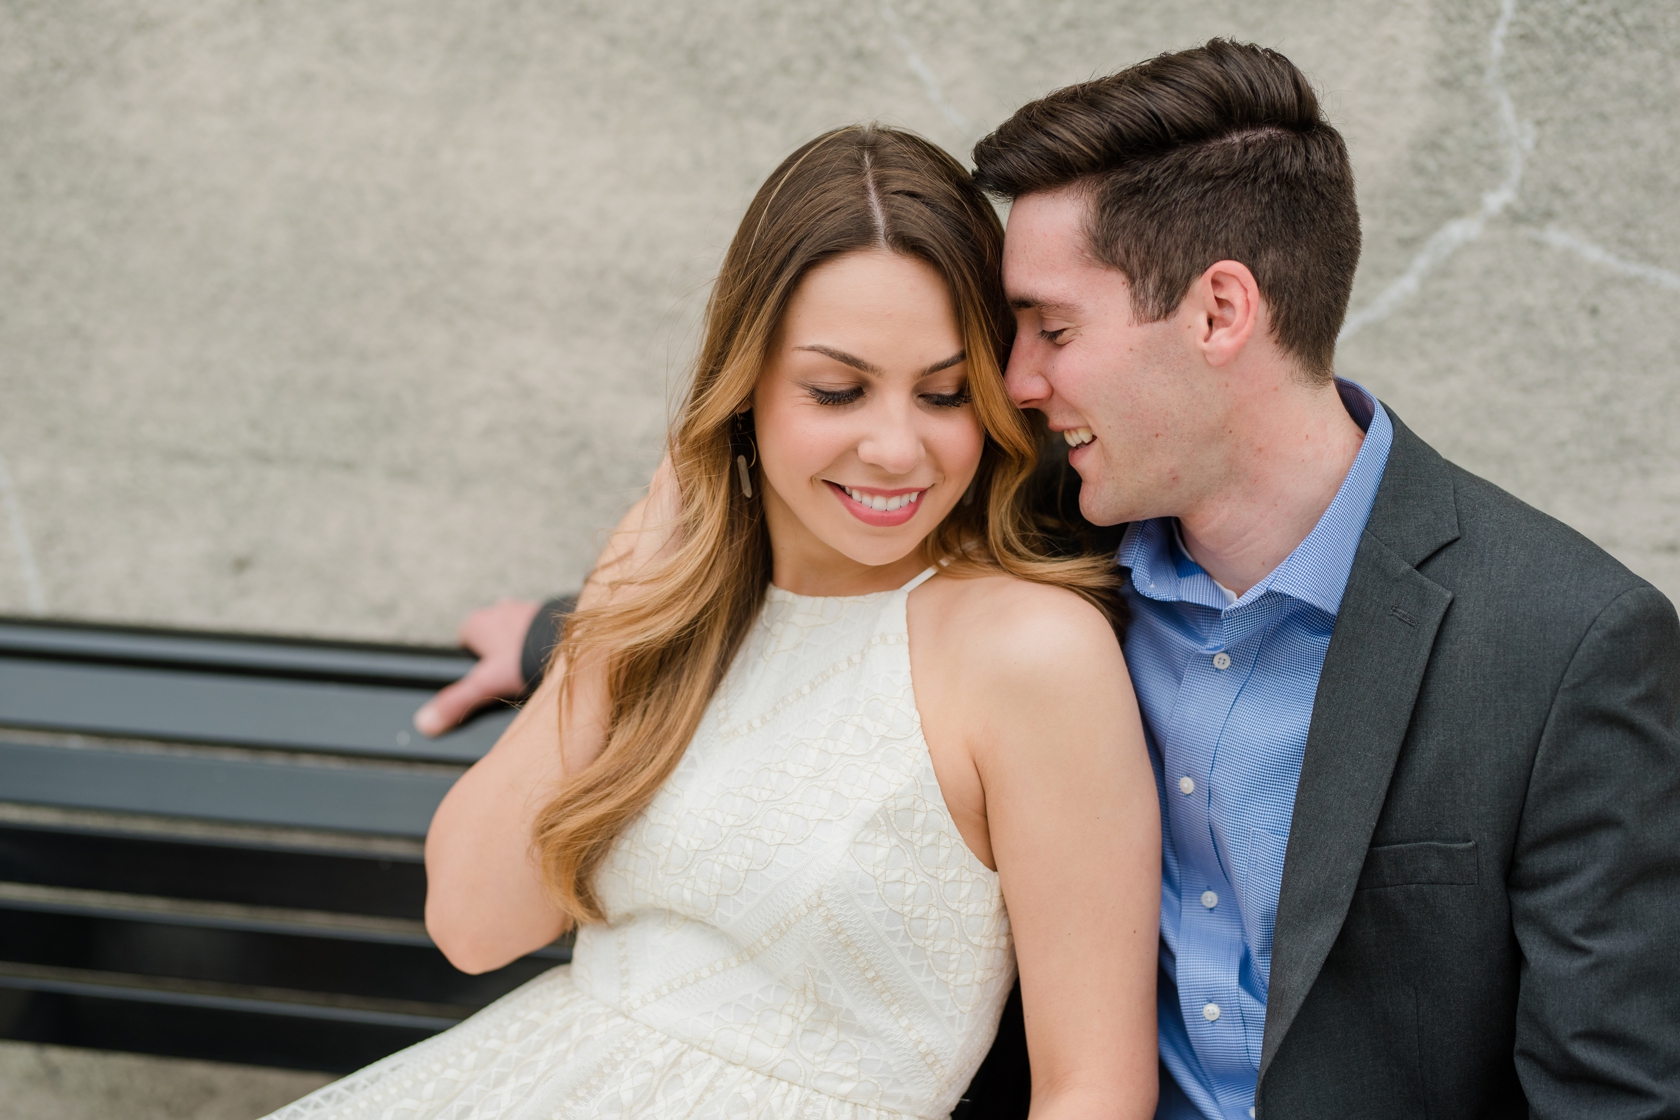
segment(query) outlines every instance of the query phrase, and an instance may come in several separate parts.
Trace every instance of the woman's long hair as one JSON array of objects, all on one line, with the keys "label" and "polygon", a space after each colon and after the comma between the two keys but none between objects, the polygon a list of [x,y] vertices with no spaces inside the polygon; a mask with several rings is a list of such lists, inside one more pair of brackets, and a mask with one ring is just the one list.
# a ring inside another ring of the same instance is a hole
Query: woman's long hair
[{"label": "woman's long hair", "polygon": [[739,490],[734,457],[746,451],[736,414],[750,399],[786,305],[810,269],[852,251],[880,249],[918,258],[934,267],[948,283],[967,357],[969,394],[986,439],[972,490],[921,545],[927,561],[956,576],[998,572],[1070,588],[1110,612],[1116,577],[1111,558],[1055,555],[1042,523],[1028,511],[1023,488],[1037,461],[1035,432],[1005,393],[1001,369],[1013,323],[1000,281],[1003,228],[989,203],[960,165],[937,146],[906,132],[874,126],[853,126],[822,135],[790,155],[757,192],[731,244],[707,307],[704,341],[686,397],[669,433],[668,450],[681,498],[672,543],[648,569],[619,587],[610,604],[571,615],[553,663],[564,662],[563,711],[571,675],[582,663],[605,664],[609,700],[605,746],[597,758],[565,783],[536,819],[533,843],[547,881],[561,907],[581,924],[605,920],[592,879],[619,834],[645,807],[678,764],[708,704],[761,607],[771,576],[771,553],[759,486],[750,500]]}]

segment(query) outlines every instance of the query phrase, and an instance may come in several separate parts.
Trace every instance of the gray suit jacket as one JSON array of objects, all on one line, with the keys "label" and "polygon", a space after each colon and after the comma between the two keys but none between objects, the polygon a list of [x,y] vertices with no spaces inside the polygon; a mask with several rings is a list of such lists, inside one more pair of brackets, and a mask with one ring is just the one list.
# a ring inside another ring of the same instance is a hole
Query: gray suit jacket
[{"label": "gray suit jacket", "polygon": [[1680,1117],[1680,623],[1666,598],[1575,532],[1446,461],[1396,419],[1393,449],[1342,603],[1315,701],[1279,898],[1257,1106],[1269,1118]]}]

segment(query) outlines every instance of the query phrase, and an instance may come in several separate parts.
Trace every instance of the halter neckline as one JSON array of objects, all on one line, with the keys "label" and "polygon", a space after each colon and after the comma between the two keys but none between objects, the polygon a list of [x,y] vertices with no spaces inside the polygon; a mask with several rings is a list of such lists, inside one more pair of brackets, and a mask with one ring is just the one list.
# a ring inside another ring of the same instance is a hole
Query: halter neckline
[{"label": "halter neckline", "polygon": [[887,595],[907,594],[937,573],[938,569],[930,565],[899,588],[853,595],[829,596],[817,596],[800,594],[778,587],[772,583],[768,589],[768,596],[788,600],[842,601],[851,600],[862,600]]}]

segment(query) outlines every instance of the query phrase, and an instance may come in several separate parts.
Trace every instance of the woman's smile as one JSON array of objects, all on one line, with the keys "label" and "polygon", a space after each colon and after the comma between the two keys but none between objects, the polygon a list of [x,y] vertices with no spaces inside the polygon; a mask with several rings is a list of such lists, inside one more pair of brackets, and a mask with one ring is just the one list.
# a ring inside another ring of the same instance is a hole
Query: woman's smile
[{"label": "woman's smile", "polygon": [[918,511],[918,501],[928,488],[881,489],[866,487],[853,487],[827,480],[822,480],[837,496],[844,508],[860,521],[873,526],[894,527],[907,523]]}]

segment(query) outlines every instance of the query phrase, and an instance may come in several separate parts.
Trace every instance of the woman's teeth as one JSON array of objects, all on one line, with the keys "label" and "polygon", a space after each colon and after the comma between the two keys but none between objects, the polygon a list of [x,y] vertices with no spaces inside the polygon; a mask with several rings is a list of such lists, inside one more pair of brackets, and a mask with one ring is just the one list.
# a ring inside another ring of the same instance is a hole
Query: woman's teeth
[{"label": "woman's teeth", "polygon": [[1068,430],[1062,433],[1067,444],[1071,447],[1077,447],[1092,441],[1095,437],[1090,427],[1082,427]]},{"label": "woman's teeth", "polygon": [[847,495],[860,504],[879,512],[888,512],[900,509],[917,501],[923,491],[918,491],[891,497],[867,494],[849,487],[841,486]]}]

